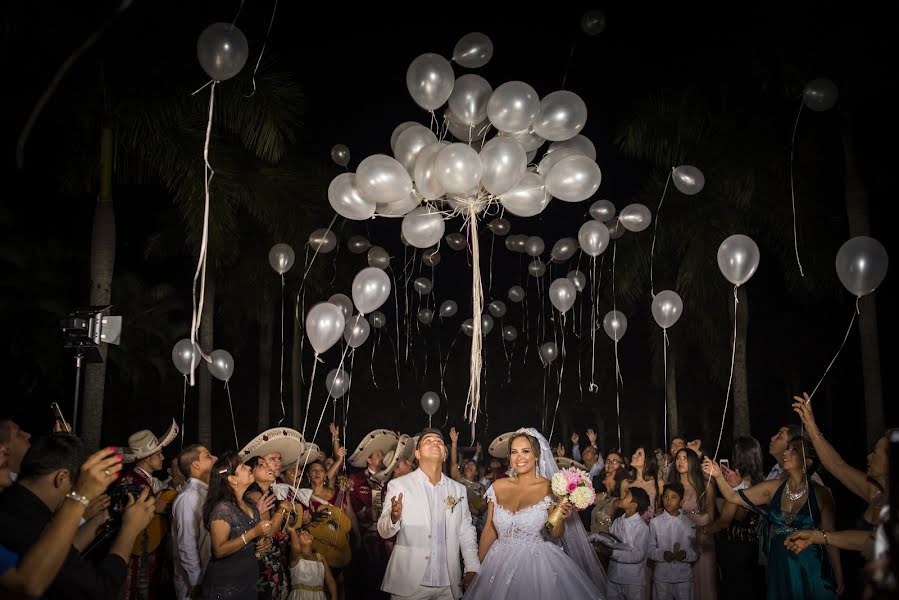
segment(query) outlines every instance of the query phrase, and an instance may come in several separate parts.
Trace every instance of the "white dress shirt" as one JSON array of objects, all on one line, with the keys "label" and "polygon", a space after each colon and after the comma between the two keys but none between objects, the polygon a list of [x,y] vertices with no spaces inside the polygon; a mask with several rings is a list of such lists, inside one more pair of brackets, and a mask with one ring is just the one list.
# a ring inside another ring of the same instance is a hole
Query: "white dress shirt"
[{"label": "white dress shirt", "polygon": [[168,487],[168,483],[170,480],[170,478],[164,481],[159,480],[150,473],[143,469],[139,467],[135,467],[135,470],[139,471],[145,475],[147,479],[151,482],[151,492],[155,495]]},{"label": "white dress shirt", "polygon": [[[648,557],[656,562],[654,573],[654,580],[667,583],[693,582],[693,568],[692,563],[699,559],[695,542],[695,531],[693,522],[683,513],[673,516],[666,511],[653,518],[650,523],[650,529]],[[676,552],[675,548],[685,551],[687,557],[682,561],[666,561],[664,557],[665,552]]]},{"label": "white dress shirt", "polygon": [[646,581],[645,573],[647,553],[649,545],[649,528],[639,513],[635,513],[629,517],[621,516],[615,520],[611,528],[611,533],[617,537],[626,548],[613,550],[608,571],[608,578],[612,583],[645,585]]},{"label": "white dress shirt", "polygon": [[[431,523],[430,550],[427,559],[427,566],[420,585],[427,587],[447,587],[451,585],[447,567],[447,560],[446,535],[442,534],[446,530],[447,492],[446,477],[441,472],[441,477],[436,485],[432,484],[430,478],[420,469],[413,473],[423,481],[429,505]],[[436,531],[441,533],[435,535]]]},{"label": "white dress shirt", "polygon": [[[597,462],[590,469],[589,474],[591,478],[599,474],[604,469],[604,458],[602,454],[595,445],[591,445],[597,452]],[[572,459],[578,462],[582,462],[582,455],[578,444],[572,444]]]},{"label": "white dress shirt", "polygon": [[210,558],[211,550],[209,533],[202,521],[202,510],[208,493],[208,484],[191,477],[185,484],[183,489],[174,500],[172,508],[172,529],[175,549],[174,553],[174,581],[178,599],[187,599],[191,587],[198,585],[202,582],[203,575]]}]

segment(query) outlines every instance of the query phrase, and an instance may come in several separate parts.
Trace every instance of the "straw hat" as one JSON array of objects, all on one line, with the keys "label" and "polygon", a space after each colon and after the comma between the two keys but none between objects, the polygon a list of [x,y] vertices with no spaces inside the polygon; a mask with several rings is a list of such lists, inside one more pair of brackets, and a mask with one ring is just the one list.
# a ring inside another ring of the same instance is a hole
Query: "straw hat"
[{"label": "straw hat", "polygon": [[384,464],[388,464],[388,453],[394,451],[398,443],[398,437],[396,433],[392,431],[384,429],[378,429],[371,432],[362,439],[357,448],[349,458],[349,462],[353,467],[362,468],[366,466],[368,458],[377,450],[381,450],[385,456]]},{"label": "straw hat", "polygon": [[418,437],[413,438],[403,433],[399,438],[396,448],[385,455],[385,468],[374,475],[376,478],[383,481],[387,479],[394,471],[401,461],[406,460],[411,460],[414,456],[415,449]]},{"label": "straw hat", "polygon": [[494,439],[489,446],[488,451],[491,456],[502,459],[508,457],[509,450],[508,445],[509,439],[515,435],[516,431],[511,431],[502,434]]},{"label": "straw hat", "polygon": [[585,471],[589,471],[585,465],[570,458],[566,457],[555,457],[555,461],[559,469],[566,469],[572,467]]},{"label": "straw hat", "polygon": [[264,456],[271,453],[277,452],[281,454],[282,472],[284,468],[283,466],[296,462],[306,449],[307,445],[302,435],[298,431],[283,427],[278,427],[267,430],[259,434],[242,449],[239,454],[241,461],[245,462],[254,456]]},{"label": "straw hat", "polygon": [[128,447],[123,450],[123,462],[128,463],[135,462],[153,455],[160,451],[174,440],[179,432],[179,428],[173,418],[169,428],[160,440],[149,430],[141,430],[128,437]]}]

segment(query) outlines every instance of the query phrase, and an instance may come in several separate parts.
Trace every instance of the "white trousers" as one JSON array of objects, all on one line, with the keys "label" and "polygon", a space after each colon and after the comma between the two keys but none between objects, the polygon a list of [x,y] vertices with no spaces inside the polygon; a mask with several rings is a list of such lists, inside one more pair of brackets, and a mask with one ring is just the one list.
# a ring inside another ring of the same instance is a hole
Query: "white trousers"
[{"label": "white trousers", "polygon": [[644,596],[645,584],[625,584],[609,582],[607,588],[608,600],[645,600]]},{"label": "white trousers", "polygon": [[653,589],[653,600],[693,600],[693,582],[668,583],[655,581]]},{"label": "white trousers", "polygon": [[420,586],[417,592],[409,596],[404,596],[392,595],[390,600],[454,600],[451,587],[430,587]]}]

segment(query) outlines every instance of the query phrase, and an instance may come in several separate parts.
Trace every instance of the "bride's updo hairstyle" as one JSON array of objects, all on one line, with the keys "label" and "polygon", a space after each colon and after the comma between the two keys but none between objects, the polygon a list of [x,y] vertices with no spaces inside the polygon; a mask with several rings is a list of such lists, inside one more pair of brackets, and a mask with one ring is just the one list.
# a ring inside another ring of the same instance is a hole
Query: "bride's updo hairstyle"
[{"label": "bride's updo hairstyle", "polygon": [[535,460],[539,462],[541,453],[540,450],[540,444],[536,437],[523,432],[513,435],[508,442],[508,456],[511,457],[512,445],[514,441],[520,438],[526,438],[530,445],[532,451],[535,456]]}]

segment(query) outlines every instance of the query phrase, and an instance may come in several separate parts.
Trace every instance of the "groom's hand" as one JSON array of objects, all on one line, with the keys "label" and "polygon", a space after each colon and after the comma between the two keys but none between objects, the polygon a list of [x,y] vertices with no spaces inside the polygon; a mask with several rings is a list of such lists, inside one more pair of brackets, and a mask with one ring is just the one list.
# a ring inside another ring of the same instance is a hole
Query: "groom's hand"
[{"label": "groom's hand", "polygon": [[463,591],[469,586],[470,586],[476,575],[476,572],[466,572],[463,577],[461,586]]},{"label": "groom's hand", "polygon": [[400,519],[402,514],[403,504],[403,493],[400,493],[398,497],[397,496],[391,497],[391,520],[393,524],[397,523]]}]

